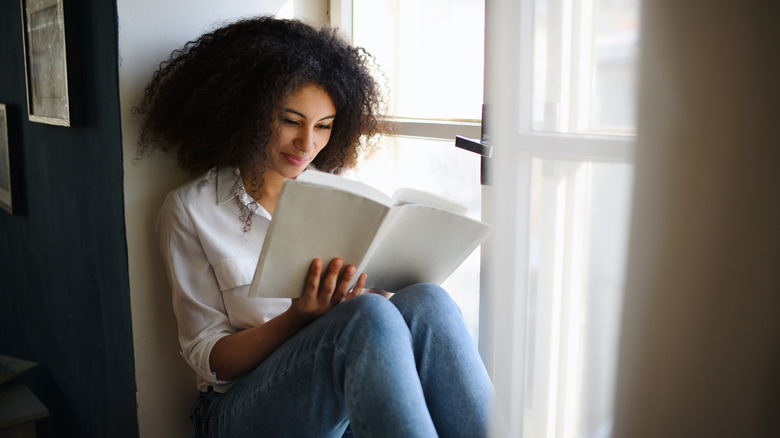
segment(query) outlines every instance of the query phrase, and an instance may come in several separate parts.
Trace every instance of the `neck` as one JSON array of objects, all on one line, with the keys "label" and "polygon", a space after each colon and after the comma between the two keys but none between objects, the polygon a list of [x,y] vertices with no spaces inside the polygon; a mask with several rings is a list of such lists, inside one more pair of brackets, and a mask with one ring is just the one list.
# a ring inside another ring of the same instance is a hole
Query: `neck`
[{"label": "neck", "polygon": [[[258,175],[256,180],[253,174],[240,165],[241,176],[246,192],[253,198],[272,215],[273,215],[276,204],[279,198],[284,181],[284,178],[271,172],[266,172],[262,175]],[[262,177],[262,183],[259,181]],[[263,185],[258,187],[259,183]]]}]

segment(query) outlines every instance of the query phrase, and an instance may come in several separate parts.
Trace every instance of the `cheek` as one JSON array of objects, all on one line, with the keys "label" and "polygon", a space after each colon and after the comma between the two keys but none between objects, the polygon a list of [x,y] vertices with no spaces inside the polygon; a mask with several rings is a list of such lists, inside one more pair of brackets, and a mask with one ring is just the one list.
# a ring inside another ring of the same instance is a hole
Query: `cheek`
[{"label": "cheek", "polygon": [[316,150],[315,150],[313,155],[316,156],[324,149],[327,144],[326,142],[325,144],[321,145],[317,145],[317,146]]},{"label": "cheek", "polygon": [[280,145],[290,143],[294,138],[294,134],[291,133],[291,130],[282,128],[277,130],[272,134],[272,138],[276,141],[276,143]]},{"label": "cheek", "polygon": [[330,139],[331,135],[331,132],[332,131],[328,130],[318,135],[317,146],[317,150],[318,152],[324,148],[328,143]]}]

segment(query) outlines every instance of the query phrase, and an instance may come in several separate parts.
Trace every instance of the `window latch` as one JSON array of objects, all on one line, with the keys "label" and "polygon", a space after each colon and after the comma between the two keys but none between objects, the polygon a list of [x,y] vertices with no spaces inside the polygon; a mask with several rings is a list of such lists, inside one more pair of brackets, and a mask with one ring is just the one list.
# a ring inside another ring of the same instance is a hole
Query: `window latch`
[{"label": "window latch", "polygon": [[481,173],[480,177],[482,185],[492,185],[493,180],[490,168],[490,160],[492,159],[493,151],[493,146],[489,144],[487,136],[485,132],[485,110],[483,105],[483,111],[481,137],[479,140],[456,135],[455,146],[462,149],[475,153],[481,156]]},{"label": "window latch", "polygon": [[490,158],[492,157],[492,147],[484,143],[480,140],[468,138],[456,134],[456,139],[455,146],[459,148],[473,152],[478,154],[483,157]]}]

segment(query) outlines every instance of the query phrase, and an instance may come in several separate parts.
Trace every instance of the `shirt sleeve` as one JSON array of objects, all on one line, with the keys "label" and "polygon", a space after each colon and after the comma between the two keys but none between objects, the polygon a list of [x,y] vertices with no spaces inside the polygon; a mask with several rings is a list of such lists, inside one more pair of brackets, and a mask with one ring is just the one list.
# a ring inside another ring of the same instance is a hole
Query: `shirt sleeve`
[{"label": "shirt sleeve", "polygon": [[177,192],[172,192],[167,195],[158,218],[157,228],[161,250],[172,291],[172,303],[178,326],[178,335],[182,355],[190,366],[203,378],[210,383],[224,384],[229,382],[218,380],[215,373],[210,370],[209,358],[212,347],[219,339],[236,331],[229,321],[216,276],[204,250],[195,227]]}]

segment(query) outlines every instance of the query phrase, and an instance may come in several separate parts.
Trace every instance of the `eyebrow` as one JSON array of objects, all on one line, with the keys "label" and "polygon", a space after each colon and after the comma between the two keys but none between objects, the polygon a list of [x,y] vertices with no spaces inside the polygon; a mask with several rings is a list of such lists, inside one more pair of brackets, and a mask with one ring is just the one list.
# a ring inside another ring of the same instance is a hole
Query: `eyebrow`
[{"label": "eyebrow", "polygon": [[[285,108],[285,112],[288,112],[293,113],[305,119],[307,119],[306,115],[296,110],[287,108],[286,110]],[[328,119],[332,119],[336,117],[336,115],[329,115],[318,120],[321,121]]]}]

